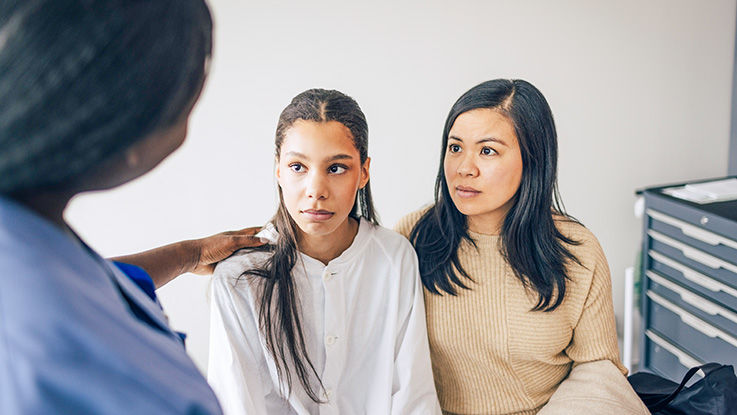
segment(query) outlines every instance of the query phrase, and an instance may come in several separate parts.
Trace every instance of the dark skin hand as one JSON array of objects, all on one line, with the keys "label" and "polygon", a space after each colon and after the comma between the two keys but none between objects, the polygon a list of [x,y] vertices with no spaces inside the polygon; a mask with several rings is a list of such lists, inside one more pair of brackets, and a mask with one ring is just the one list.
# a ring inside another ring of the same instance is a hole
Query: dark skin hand
[{"label": "dark skin hand", "polygon": [[253,227],[235,231],[224,232],[200,239],[182,241],[135,254],[111,258],[113,260],[138,266],[144,269],[152,278],[156,287],[159,288],[183,273],[193,273],[201,275],[211,274],[218,262],[223,260],[239,249],[260,246],[265,243],[260,238],[253,236],[262,228],[258,227]]}]

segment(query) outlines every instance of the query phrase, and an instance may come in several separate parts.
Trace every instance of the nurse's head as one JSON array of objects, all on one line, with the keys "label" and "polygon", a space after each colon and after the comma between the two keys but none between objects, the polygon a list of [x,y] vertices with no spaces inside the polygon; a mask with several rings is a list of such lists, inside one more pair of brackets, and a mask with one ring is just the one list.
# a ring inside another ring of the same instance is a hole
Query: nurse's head
[{"label": "nurse's head", "polygon": [[70,195],[88,190],[111,188],[146,173],[182,144],[185,137],[188,117],[204,83],[211,50],[212,21],[204,0],[100,0],[3,0],[0,4],[0,194],[19,198],[40,192],[65,192]]}]

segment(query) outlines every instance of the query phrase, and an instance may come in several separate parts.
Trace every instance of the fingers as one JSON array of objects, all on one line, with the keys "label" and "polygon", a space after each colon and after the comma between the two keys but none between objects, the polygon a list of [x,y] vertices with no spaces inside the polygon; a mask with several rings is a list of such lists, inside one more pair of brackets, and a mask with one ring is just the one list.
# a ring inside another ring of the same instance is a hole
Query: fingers
[{"label": "fingers", "polygon": [[248,227],[250,228],[245,228],[240,230],[223,232],[222,235],[231,235],[250,236],[254,235],[259,232],[262,228],[263,227]]},{"label": "fingers", "polygon": [[264,245],[267,241],[261,238],[250,235],[228,235],[229,241],[229,245],[232,250],[231,252],[242,248],[255,247]]},{"label": "fingers", "polygon": [[215,236],[227,236],[229,241],[228,246],[231,252],[243,248],[262,246],[269,241],[267,240],[253,236],[258,233],[262,228],[260,227],[249,227],[240,230],[224,232]]}]

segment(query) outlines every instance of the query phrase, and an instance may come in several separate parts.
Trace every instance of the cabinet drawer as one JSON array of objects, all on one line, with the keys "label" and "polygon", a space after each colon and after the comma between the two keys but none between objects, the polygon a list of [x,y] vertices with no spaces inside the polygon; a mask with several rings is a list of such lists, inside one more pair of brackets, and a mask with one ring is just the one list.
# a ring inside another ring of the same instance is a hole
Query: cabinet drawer
[{"label": "cabinet drawer", "polygon": [[733,333],[729,334],[696,317],[654,292],[647,290],[647,315],[646,328],[651,330],[673,344],[678,344],[681,349],[701,361],[708,362],[712,361],[737,366],[737,340]]},{"label": "cabinet drawer", "polygon": [[662,193],[657,189],[647,189],[644,194],[647,209],[657,211],[703,230],[727,237],[733,240],[737,240],[737,201],[712,203],[701,205],[677,199]]},{"label": "cabinet drawer", "polygon": [[706,275],[700,273],[666,256],[652,250],[648,252],[650,259],[649,268],[659,273],[701,295],[707,297],[733,311],[737,311],[737,288],[729,286]]},{"label": "cabinet drawer", "polygon": [[[650,330],[645,331],[645,351],[646,361],[645,368],[678,383],[685,375],[690,368],[704,363],[686,353],[670,343]],[[700,379],[702,376],[699,371],[692,379]]]},{"label": "cabinet drawer", "polygon": [[684,265],[689,268],[702,274],[711,276],[714,279],[736,289],[737,283],[737,265],[713,256],[689,246],[681,242],[653,230],[648,230],[647,235],[649,239],[649,247],[654,251],[662,254]]},{"label": "cabinet drawer", "polygon": [[730,238],[689,223],[666,214],[652,209],[648,209],[647,213],[650,223],[650,229],[665,235],[717,258],[733,263],[737,262],[737,241]]},{"label": "cabinet drawer", "polygon": [[655,293],[694,316],[717,328],[729,333],[737,333],[737,313],[736,313],[710,301],[669,280],[653,271],[646,271],[647,276],[646,289]]}]

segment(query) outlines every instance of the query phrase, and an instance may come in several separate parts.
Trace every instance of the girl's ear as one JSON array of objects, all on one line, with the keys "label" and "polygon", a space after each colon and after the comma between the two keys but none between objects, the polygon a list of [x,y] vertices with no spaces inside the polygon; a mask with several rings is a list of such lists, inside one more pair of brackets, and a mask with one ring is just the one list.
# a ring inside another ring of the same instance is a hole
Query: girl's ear
[{"label": "girl's ear", "polygon": [[369,180],[370,176],[369,172],[370,168],[370,163],[371,159],[372,158],[368,157],[367,158],[361,167],[361,178],[359,184],[359,189],[363,189],[365,187]]},{"label": "girl's ear", "polygon": [[280,186],[281,186],[280,177],[280,171],[279,158],[275,159],[275,177],[279,185]]}]

